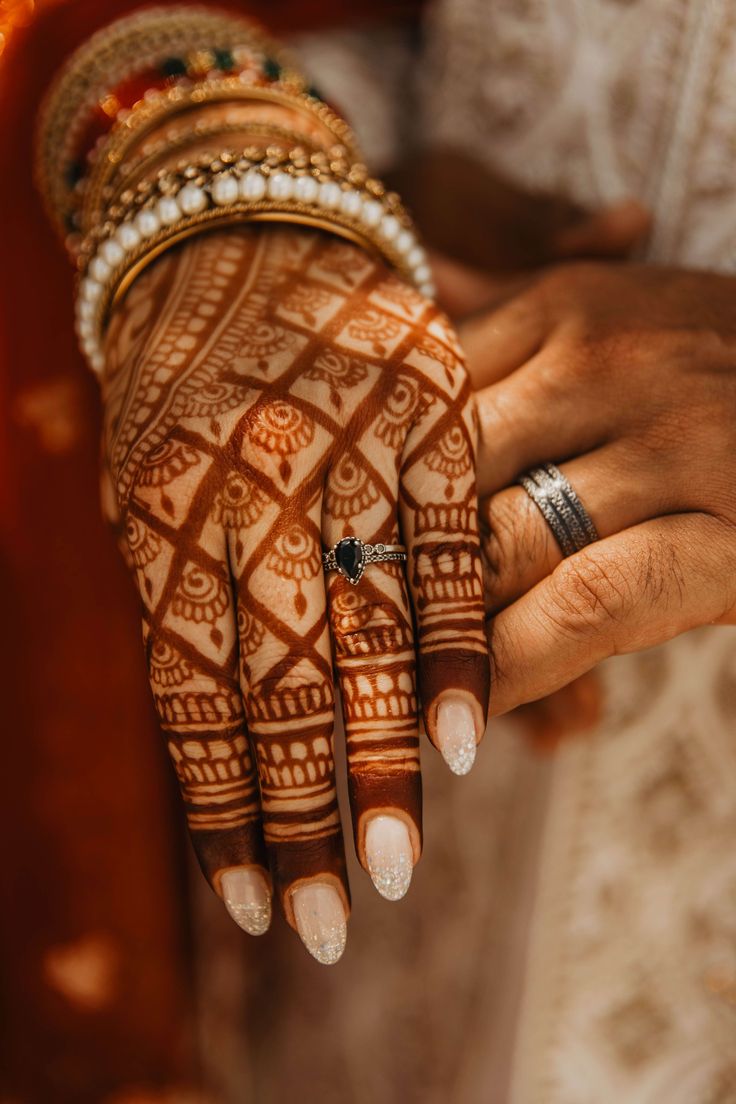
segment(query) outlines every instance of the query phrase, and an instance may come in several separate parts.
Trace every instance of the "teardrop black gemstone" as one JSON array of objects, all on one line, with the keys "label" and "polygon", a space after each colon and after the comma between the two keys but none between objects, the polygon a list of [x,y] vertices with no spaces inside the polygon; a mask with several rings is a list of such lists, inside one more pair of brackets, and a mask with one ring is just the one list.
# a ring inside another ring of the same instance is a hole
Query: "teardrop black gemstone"
[{"label": "teardrop black gemstone", "polygon": [[361,541],[354,537],[348,537],[339,541],[335,548],[335,556],[338,569],[351,583],[355,584],[360,580],[364,567],[364,553]]}]

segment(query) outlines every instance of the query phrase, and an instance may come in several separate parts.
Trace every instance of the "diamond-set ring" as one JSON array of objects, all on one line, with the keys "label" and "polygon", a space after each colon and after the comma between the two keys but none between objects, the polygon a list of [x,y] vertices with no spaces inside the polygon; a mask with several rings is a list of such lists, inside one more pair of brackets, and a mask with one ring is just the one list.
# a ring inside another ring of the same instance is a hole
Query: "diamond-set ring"
[{"label": "diamond-set ring", "polygon": [[339,541],[322,556],[322,565],[325,572],[338,571],[353,585],[358,585],[366,568],[369,564],[384,562],[404,562],[407,558],[405,546],[380,543],[365,543],[357,537],[346,537]]}]

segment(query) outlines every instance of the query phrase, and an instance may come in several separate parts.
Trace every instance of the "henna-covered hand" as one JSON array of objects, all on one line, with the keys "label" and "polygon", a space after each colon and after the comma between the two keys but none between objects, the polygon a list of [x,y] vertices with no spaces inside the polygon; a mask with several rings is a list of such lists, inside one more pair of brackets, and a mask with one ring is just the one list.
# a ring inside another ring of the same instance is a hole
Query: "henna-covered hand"
[{"label": "henna-covered hand", "polygon": [[[359,858],[385,896],[396,899],[405,892],[421,847],[421,793],[416,685],[428,734],[458,774],[469,768],[485,725],[489,680],[475,498],[475,425],[469,385],[452,330],[437,309],[354,246],[306,230],[243,229],[200,237],[158,260],[134,285],[110,323],[104,384],[105,452],[125,540],[144,608],[145,647],[156,705],[181,786],[189,825],[202,870],[241,926],[254,934],[268,927],[272,885],[289,921],[320,961],[336,961],[343,949],[349,896],[335,785],[333,657],[342,698],[354,832]],[[325,579],[320,554],[347,534],[372,542],[406,543],[409,563],[371,564],[356,587],[334,572]]]}]

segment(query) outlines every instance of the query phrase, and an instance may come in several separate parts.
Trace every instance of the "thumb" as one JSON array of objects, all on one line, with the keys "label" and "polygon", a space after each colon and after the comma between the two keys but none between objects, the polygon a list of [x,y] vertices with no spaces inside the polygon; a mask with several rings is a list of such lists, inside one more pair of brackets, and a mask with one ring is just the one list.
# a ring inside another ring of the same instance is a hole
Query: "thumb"
[{"label": "thumb", "polygon": [[593,213],[586,213],[579,220],[556,233],[551,242],[551,251],[556,259],[590,257],[626,257],[645,240],[651,229],[652,219],[650,212],[636,200],[630,199],[609,206]]}]

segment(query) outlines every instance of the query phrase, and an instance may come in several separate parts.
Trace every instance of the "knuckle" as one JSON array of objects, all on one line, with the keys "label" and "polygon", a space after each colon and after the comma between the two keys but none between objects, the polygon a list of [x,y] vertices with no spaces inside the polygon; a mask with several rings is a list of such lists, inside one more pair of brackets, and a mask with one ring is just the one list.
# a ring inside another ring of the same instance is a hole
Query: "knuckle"
[{"label": "knuckle", "polygon": [[607,560],[584,550],[561,563],[551,577],[551,603],[548,611],[558,628],[572,636],[615,626],[622,620],[633,604],[633,587],[629,573],[622,564],[612,559]]},{"label": "knuckle", "polygon": [[422,543],[416,551],[415,558],[417,573],[420,579],[426,573],[449,574],[457,570],[458,563],[469,551],[468,542],[449,539],[442,539],[435,541]]},{"label": "knuckle", "polygon": [[440,314],[432,320],[432,332],[424,331],[418,335],[415,351],[424,374],[443,390],[448,389],[454,391],[468,379],[468,373],[465,358],[453,326],[445,315]]},{"label": "knuckle", "polygon": [[[334,798],[334,767],[333,746],[329,727],[306,734],[301,732],[270,740],[262,739],[258,740],[256,752],[258,774],[264,799],[264,813],[273,826],[274,819],[278,819],[279,811],[268,800],[276,795],[279,790],[313,785],[317,781],[331,783],[327,796],[328,814]],[[317,806],[309,812],[303,810],[306,821],[317,810]],[[284,798],[288,807],[291,803],[290,799]],[[334,823],[334,816],[330,816],[330,821]],[[280,811],[284,811],[283,804]]]},{"label": "knuckle", "polygon": [[154,702],[162,727],[166,730],[180,734],[195,733],[205,726],[213,731],[219,731],[229,726],[239,726],[242,722],[242,702],[236,687],[229,682],[219,685],[205,676],[189,675],[183,685],[173,685],[162,682],[151,673],[150,678]]},{"label": "knuckle", "polygon": [[567,306],[574,305],[567,301],[571,295],[575,295],[575,302],[579,302],[580,293],[585,294],[589,288],[608,275],[605,266],[593,261],[577,261],[573,263],[562,263],[551,268],[540,277],[533,289],[539,300],[547,302],[561,302]]},{"label": "knuckle", "polygon": [[656,403],[650,411],[645,426],[640,426],[637,435],[637,444],[650,461],[659,464],[663,461],[674,460],[676,456],[682,452],[684,442],[690,441],[693,435],[693,419],[691,410],[686,410],[678,404],[674,404],[670,401]]},{"label": "knuckle", "polygon": [[465,535],[457,539],[446,539],[424,543],[415,551],[412,581],[418,593],[417,602],[418,613],[423,613],[429,606],[450,601],[481,601],[482,595],[480,577],[480,548],[478,542]]},{"label": "knuckle", "polygon": [[318,672],[313,662],[305,657],[295,659],[289,657],[287,663],[277,664],[248,685],[245,692],[248,718],[251,725],[258,722],[281,721],[317,714],[334,708],[334,693],[331,680]]},{"label": "knuckle", "polygon": [[476,409],[480,440],[484,442],[493,442],[497,434],[499,428],[511,428],[513,424],[513,411],[503,401],[503,393],[492,387],[477,394],[475,405]]},{"label": "knuckle", "polygon": [[390,600],[364,596],[352,590],[338,595],[330,603],[330,622],[337,659],[356,656],[371,657],[400,653],[413,645],[412,634],[406,612]]},{"label": "knuckle", "polygon": [[527,495],[502,493],[489,501],[483,512],[482,533],[482,545],[487,574],[487,585],[491,592],[501,591],[533,564],[547,560],[549,539],[546,527],[537,521],[537,508]]}]

